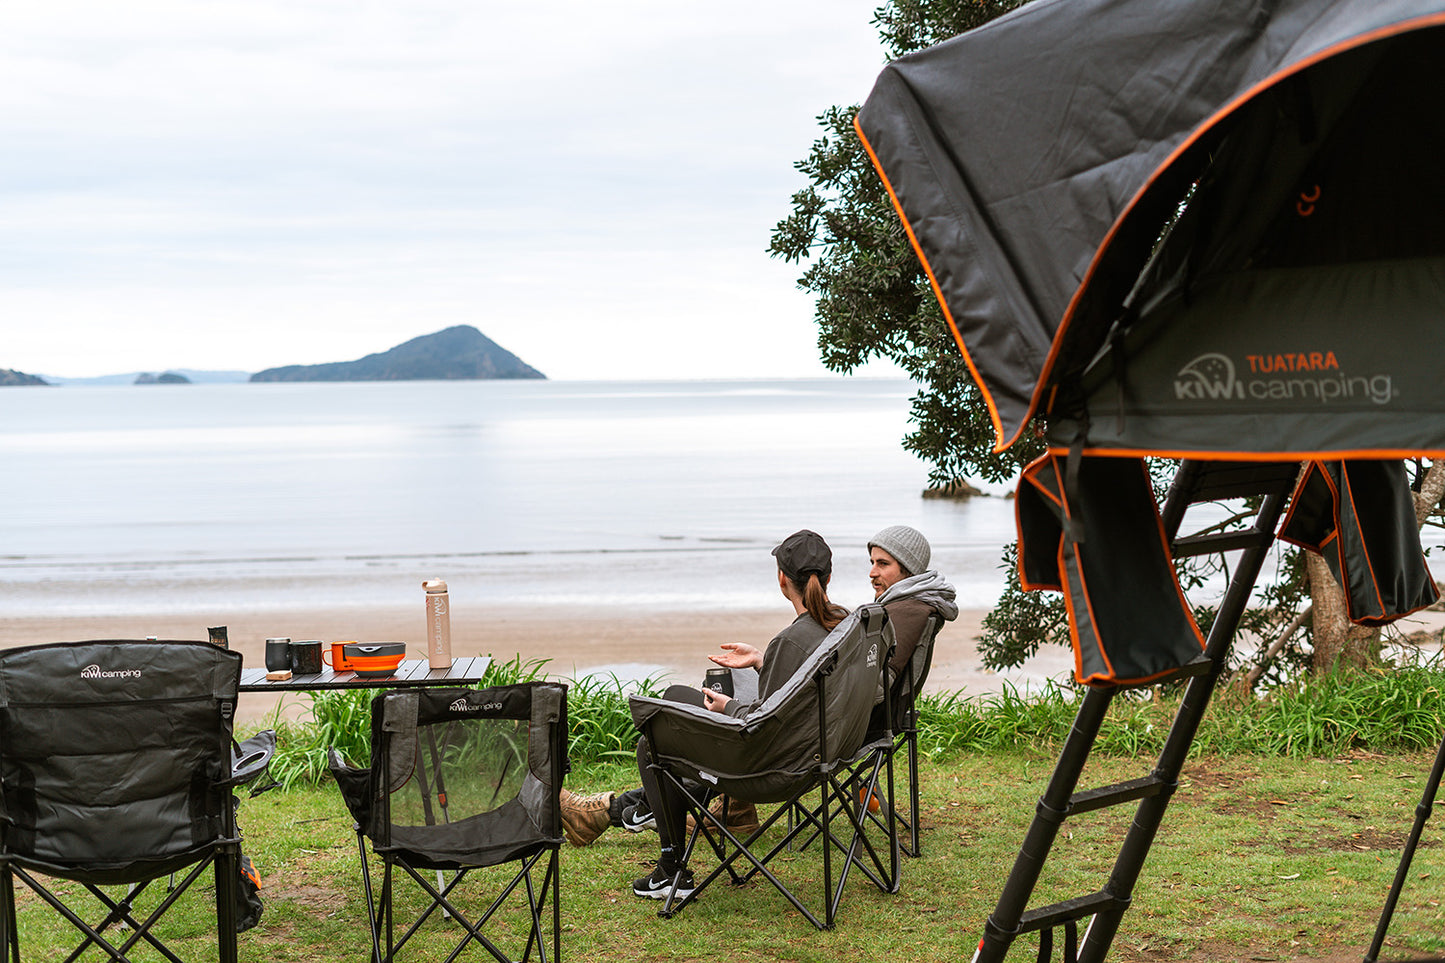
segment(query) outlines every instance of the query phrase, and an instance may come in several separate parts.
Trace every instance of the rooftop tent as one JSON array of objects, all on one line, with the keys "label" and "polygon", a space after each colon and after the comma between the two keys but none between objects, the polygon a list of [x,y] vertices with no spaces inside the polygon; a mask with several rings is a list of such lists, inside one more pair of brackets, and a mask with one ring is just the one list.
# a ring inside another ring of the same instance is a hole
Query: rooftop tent
[{"label": "rooftop tent", "polygon": [[1008,446],[1035,414],[1045,418],[1049,443],[1097,453],[1258,458],[1309,456],[1395,457],[1445,452],[1445,381],[1427,344],[1445,314],[1445,121],[1445,3],[1440,0],[1193,0],[1163,4],[1124,0],[1037,0],[986,26],[887,66],[854,123],[897,206],[993,415],[999,448]]}]

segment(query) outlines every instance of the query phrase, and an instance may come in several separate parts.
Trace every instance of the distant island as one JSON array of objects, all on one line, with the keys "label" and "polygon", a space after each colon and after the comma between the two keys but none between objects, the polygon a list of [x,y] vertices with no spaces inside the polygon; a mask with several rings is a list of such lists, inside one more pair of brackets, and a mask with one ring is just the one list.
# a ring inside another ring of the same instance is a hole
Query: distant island
[{"label": "distant island", "polygon": [[410,340],[385,352],[369,355],[357,360],[313,365],[294,365],[263,370],[252,375],[251,382],[439,380],[504,379],[544,379],[545,375],[528,365],[469,325],[460,325]]},{"label": "distant island", "polygon": [[0,386],[44,386],[50,384],[42,378],[12,369],[6,369],[0,368]]},{"label": "distant island", "polygon": [[183,374],[172,371],[167,371],[159,375],[147,372],[138,374],[133,383],[137,385],[162,384],[192,384],[191,380]]}]

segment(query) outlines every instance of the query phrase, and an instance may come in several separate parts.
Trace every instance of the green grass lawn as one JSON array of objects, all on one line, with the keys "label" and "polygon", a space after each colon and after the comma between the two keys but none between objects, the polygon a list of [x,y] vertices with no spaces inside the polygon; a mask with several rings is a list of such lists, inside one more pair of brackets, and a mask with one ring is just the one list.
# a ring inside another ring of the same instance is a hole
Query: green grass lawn
[{"label": "green grass lawn", "polygon": [[[1110,956],[1117,960],[1359,960],[1367,948],[1432,760],[1431,752],[1321,759],[1250,755],[1198,757],[1188,765]],[[958,754],[924,765],[923,858],[903,860],[901,892],[882,895],[859,876],[850,881],[835,931],[819,933],[764,883],[710,889],[680,916],[661,920],[656,903],[632,897],[629,882],[652,867],[657,837],[612,830],[588,849],[563,848],[564,959],[581,961],[650,960],[858,960],[958,961],[970,958],[1054,763],[1050,754]],[[244,799],[240,813],[248,851],[264,873],[266,909],[261,925],[240,937],[243,960],[352,961],[367,958],[366,926],[354,834],[334,784]],[[1106,878],[1134,809],[1122,807],[1066,822],[1032,905],[1096,891]],[[1445,952],[1443,815],[1427,826],[1383,959]],[[38,923],[37,900],[23,893],[20,925],[29,959],[57,959],[58,931]],[[1093,759],[1081,788],[1144,775],[1153,757]],[[455,926],[440,920],[408,959],[445,959]],[[630,784],[626,768],[593,768],[570,784],[578,792]],[[181,941],[199,959],[213,958],[201,933],[205,907],[189,907],[179,922],[197,933]],[[789,858],[786,873],[808,872],[813,851]],[[1025,937],[1009,958],[1033,961],[1036,943]],[[811,884],[802,890],[810,903],[819,898]]]}]

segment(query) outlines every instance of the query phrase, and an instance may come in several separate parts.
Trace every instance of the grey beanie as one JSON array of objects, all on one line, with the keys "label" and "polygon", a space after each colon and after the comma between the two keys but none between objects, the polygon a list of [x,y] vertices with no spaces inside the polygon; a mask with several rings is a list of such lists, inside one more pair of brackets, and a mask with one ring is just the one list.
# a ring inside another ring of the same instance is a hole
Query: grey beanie
[{"label": "grey beanie", "polygon": [[931,557],[931,547],[926,538],[916,529],[902,525],[894,525],[879,531],[868,543],[869,551],[875,547],[883,549],[890,555],[911,575],[917,575],[928,570]]}]

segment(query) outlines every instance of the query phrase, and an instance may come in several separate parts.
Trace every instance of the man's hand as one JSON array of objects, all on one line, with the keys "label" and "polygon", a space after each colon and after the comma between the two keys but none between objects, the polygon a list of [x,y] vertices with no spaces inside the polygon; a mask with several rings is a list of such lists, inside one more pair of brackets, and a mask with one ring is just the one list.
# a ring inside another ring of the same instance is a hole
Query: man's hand
[{"label": "man's hand", "polygon": [[728,696],[710,689],[703,689],[702,691],[705,708],[720,713],[724,712],[727,705],[731,700]]},{"label": "man's hand", "polygon": [[750,668],[761,669],[763,662],[763,654],[755,647],[745,643],[735,642],[720,644],[720,648],[724,650],[722,654],[709,656],[710,660],[721,666],[735,669],[752,667]]}]

